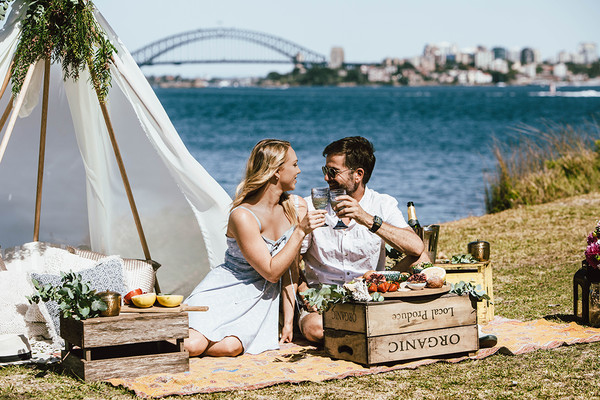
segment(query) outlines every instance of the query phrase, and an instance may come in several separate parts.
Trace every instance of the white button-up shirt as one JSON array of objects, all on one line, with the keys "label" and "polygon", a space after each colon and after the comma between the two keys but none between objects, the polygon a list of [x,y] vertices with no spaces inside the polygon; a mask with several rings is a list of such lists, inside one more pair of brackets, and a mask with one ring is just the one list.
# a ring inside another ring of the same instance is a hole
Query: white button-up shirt
[{"label": "white button-up shirt", "polygon": [[[385,266],[385,241],[367,228],[351,219],[347,229],[333,229],[339,219],[329,204],[327,208],[326,222],[328,226],[315,229],[311,234],[305,237],[301,250],[305,264],[305,273],[309,286],[317,284],[335,284],[340,285],[362,275],[369,270],[383,270]],[[384,222],[400,228],[409,227],[398,207],[398,203],[393,197],[365,188],[365,192],[359,204],[366,212],[373,216],[380,216]],[[307,196],[308,210],[314,210],[311,199]]]}]

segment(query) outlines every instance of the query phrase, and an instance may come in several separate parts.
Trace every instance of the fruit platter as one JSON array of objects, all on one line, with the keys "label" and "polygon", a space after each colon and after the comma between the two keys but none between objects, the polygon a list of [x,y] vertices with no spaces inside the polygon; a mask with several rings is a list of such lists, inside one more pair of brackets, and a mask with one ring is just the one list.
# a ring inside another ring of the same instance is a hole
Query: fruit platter
[{"label": "fruit platter", "polygon": [[145,293],[140,289],[136,289],[131,291],[124,296],[124,304],[121,308],[121,312],[139,313],[142,312],[174,312],[197,311],[207,311],[209,307],[203,306],[190,306],[186,304],[182,304],[183,296],[181,295]]}]

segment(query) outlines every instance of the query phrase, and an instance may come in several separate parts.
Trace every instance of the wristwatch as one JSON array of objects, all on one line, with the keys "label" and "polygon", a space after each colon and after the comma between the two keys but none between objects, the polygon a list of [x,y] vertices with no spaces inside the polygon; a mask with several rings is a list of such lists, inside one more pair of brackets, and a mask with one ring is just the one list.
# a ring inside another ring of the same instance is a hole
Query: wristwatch
[{"label": "wristwatch", "polygon": [[369,230],[374,233],[380,228],[383,222],[383,221],[380,216],[375,215],[373,218],[373,224],[371,228]]}]

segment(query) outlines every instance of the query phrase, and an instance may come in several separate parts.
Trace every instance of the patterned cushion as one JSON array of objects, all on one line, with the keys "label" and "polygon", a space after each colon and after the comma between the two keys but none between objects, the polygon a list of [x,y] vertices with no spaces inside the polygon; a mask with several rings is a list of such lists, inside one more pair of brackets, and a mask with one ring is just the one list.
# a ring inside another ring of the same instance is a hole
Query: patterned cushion
[{"label": "patterned cushion", "polygon": [[[123,259],[123,264],[124,280],[127,292],[139,288],[146,292],[154,292],[155,272],[161,265],[153,261],[140,260],[136,259]],[[81,257],[92,260],[99,260],[107,256],[103,254],[89,250],[81,249],[75,249],[75,254]]]},{"label": "patterned cushion", "polygon": [[[117,292],[124,296],[127,292],[123,280],[123,262],[121,258],[115,256],[104,258],[94,267],[78,272],[84,281],[90,282],[91,288],[99,292],[108,290]],[[54,341],[60,340],[60,310],[58,305],[55,301],[50,301],[45,303],[39,302],[40,310],[46,318],[50,335]],[[59,286],[61,280],[60,275],[31,273],[31,278],[36,280],[42,285],[50,284],[54,286]]]}]

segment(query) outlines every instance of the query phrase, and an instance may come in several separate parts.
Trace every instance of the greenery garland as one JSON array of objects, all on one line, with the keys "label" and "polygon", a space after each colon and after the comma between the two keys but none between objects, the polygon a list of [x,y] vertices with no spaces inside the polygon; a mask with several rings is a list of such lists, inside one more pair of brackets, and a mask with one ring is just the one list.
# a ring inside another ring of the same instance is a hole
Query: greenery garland
[{"label": "greenery garland", "polygon": [[[111,85],[110,65],[112,61],[112,57],[116,50],[96,21],[93,14],[94,6],[91,0],[25,0],[28,7],[26,15],[22,23],[21,37],[15,53],[13,69],[11,78],[13,95],[17,95],[20,91],[29,66],[42,59],[49,59],[53,62],[61,62],[64,80],[70,79],[77,80],[81,71],[89,64],[93,85],[101,102],[104,102]],[[4,19],[8,6],[15,0],[0,0],[0,20]]]}]

